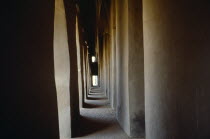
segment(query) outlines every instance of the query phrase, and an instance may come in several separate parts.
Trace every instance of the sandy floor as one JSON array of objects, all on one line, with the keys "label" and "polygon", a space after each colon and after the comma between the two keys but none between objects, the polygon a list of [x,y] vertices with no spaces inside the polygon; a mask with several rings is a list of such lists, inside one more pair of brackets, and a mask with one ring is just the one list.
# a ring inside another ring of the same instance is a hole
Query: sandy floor
[{"label": "sandy floor", "polygon": [[82,108],[81,111],[81,117],[80,124],[78,124],[79,128],[76,139],[77,138],[86,139],[130,139],[121,128],[116,120],[114,110],[112,110],[109,106],[108,102],[104,95],[99,93],[100,94],[94,94],[94,93],[89,95],[89,100],[86,100],[86,108]]}]

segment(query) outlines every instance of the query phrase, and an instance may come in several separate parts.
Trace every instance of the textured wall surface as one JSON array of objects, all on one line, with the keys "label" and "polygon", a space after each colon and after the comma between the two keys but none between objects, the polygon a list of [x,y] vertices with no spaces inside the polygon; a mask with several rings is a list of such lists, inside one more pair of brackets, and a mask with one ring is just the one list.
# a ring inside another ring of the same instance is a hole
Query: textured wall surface
[{"label": "textured wall surface", "polygon": [[72,137],[76,136],[74,134],[76,131],[78,127],[77,124],[79,117],[79,96],[78,77],[78,73],[77,56],[76,37],[76,6],[74,0],[64,0],[64,2],[66,14],[67,31],[68,37],[69,55],[70,59],[70,98],[71,114],[72,120],[71,124],[72,128]]},{"label": "textured wall surface", "polygon": [[116,61],[116,72],[117,80],[116,78],[117,90],[117,110],[116,108],[117,118],[119,122],[119,123],[128,135],[130,135],[130,129],[129,104],[129,95],[128,90],[129,92],[128,85],[128,5],[127,0],[117,0],[116,9]]},{"label": "textured wall surface", "polygon": [[140,0],[128,0],[128,36],[129,46],[128,51],[129,55],[129,61],[128,65],[129,65],[128,75],[129,97],[130,128],[131,131],[130,136],[135,137],[144,137],[145,135],[145,116],[144,106],[145,108],[144,102],[145,104],[144,97],[144,60],[143,39],[143,27],[142,14],[143,16],[142,9],[142,1]]},{"label": "textured wall surface", "polygon": [[110,54],[111,52],[110,60],[111,64],[110,68],[111,68],[110,74],[111,77],[110,84],[111,82],[110,87],[110,91],[111,99],[110,101],[112,108],[116,110],[116,100],[117,102],[116,97],[116,11],[115,0],[113,0],[111,1],[110,16],[110,39],[111,43]]},{"label": "textured wall surface", "polygon": [[[111,20],[116,20],[116,51],[115,49],[115,35],[115,21],[112,21],[112,25],[114,28],[112,31],[112,42],[113,40],[112,47],[113,55],[116,53],[116,65],[114,65],[116,69],[116,80],[117,100],[113,99],[117,105],[117,118],[120,124],[129,136],[136,137],[144,137],[145,133],[144,102],[144,64],[143,39],[142,10],[142,6],[141,1],[132,0],[130,1],[124,0],[126,1],[116,1],[116,5],[113,2],[112,5],[116,6],[116,18]],[[113,56],[113,61],[115,61],[115,57]],[[113,15],[110,17],[113,18]]]},{"label": "textured wall surface", "polygon": [[80,44],[79,39],[80,41],[79,34],[79,30],[78,21],[78,17],[76,17],[76,41],[77,53],[77,57],[78,61],[77,59],[78,71],[78,82],[79,96],[79,104],[80,108],[82,107],[83,103],[83,97],[82,94],[83,96],[82,86],[83,88],[82,84],[82,80],[81,65],[81,54],[80,56],[81,52],[79,51],[81,51]]},{"label": "textured wall surface", "polygon": [[72,120],[70,113],[70,61],[69,52],[68,39],[67,32],[66,17],[63,0],[56,0],[55,3],[55,9],[54,30],[54,52],[55,72],[55,78],[57,94],[58,107],[59,117],[59,123],[60,139],[64,139],[72,137],[71,136],[71,118]]},{"label": "textured wall surface", "polygon": [[210,21],[209,17],[210,9],[210,4],[206,1],[178,1],[168,0],[170,1],[161,0],[157,1],[153,0],[143,0],[144,39],[145,59],[145,85],[146,107],[146,139],[167,139],[171,138],[178,139],[206,139],[210,137],[210,132],[207,131],[210,129],[210,120],[206,117],[210,117],[210,95],[209,91],[210,73],[210,66],[208,62],[210,57],[209,53],[210,49],[209,47],[210,43],[209,39],[210,33],[209,27]]}]

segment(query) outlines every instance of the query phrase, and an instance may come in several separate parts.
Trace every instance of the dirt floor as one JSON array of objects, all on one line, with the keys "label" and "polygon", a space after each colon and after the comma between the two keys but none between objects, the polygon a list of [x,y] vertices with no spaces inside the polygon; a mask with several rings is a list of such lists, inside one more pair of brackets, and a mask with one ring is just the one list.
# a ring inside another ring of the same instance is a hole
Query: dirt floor
[{"label": "dirt floor", "polygon": [[91,92],[88,96],[88,100],[85,101],[85,108],[81,108],[80,113],[81,113],[80,124],[78,124],[78,130],[77,137],[75,138],[88,139],[130,139],[119,125],[115,117],[115,113],[113,109],[110,108],[108,101],[105,95],[98,90],[94,92]]}]

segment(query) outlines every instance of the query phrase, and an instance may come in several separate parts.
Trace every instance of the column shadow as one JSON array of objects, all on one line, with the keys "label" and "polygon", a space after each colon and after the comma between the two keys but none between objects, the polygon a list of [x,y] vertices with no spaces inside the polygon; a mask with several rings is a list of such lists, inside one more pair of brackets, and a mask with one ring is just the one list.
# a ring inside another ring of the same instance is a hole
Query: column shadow
[{"label": "column shadow", "polygon": [[78,127],[77,131],[75,135],[77,136],[75,137],[83,137],[90,134],[95,133],[99,131],[103,130],[111,126],[111,124],[109,123],[104,122],[97,119],[88,118],[86,117],[80,116],[80,121],[79,119]]}]

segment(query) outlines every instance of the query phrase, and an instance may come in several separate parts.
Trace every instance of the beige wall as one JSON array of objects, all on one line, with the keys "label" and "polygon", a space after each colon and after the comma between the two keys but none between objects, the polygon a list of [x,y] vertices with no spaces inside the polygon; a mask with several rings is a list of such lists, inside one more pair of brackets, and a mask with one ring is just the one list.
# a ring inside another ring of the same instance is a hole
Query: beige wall
[{"label": "beige wall", "polygon": [[55,74],[55,78],[57,94],[58,107],[59,117],[59,123],[60,139],[66,139],[71,137],[71,125],[70,104],[70,89],[69,91],[70,85],[70,63],[69,52],[68,39],[67,32],[66,17],[63,0],[56,0],[55,3],[55,10],[54,31],[54,56]]},{"label": "beige wall", "polygon": [[83,80],[82,77],[83,79],[82,70],[83,67],[81,63],[82,61],[81,59],[83,58],[81,54],[82,49],[80,49],[84,46],[80,46],[80,42],[79,29],[78,21],[78,17],[76,17],[76,41],[77,53],[77,57],[78,73],[78,79],[79,95],[79,102],[80,108],[83,107],[84,98],[83,97],[84,93],[83,92]]},{"label": "beige wall", "polygon": [[116,84],[117,90],[117,107],[116,111],[117,115],[117,118],[120,124],[128,135],[130,135],[130,124],[129,105],[129,101],[128,74],[128,4],[127,0],[117,0],[116,9],[116,72],[117,80],[116,78],[117,86]]},{"label": "beige wall", "polygon": [[129,55],[128,68],[129,66],[128,73],[128,78],[129,94],[130,124],[131,136],[136,137],[144,137],[145,135],[145,108],[144,85],[144,59],[143,38],[143,25],[142,14],[143,16],[142,9],[142,1],[140,0],[128,0],[128,36],[129,46],[128,51]]},{"label": "beige wall", "polygon": [[210,100],[210,89],[209,85],[210,79],[210,67],[209,63],[210,55],[210,43],[209,39],[210,33],[209,27],[210,21],[209,17],[210,9],[210,5],[208,1],[192,1],[188,0],[184,1],[162,0],[144,0],[143,2],[144,40],[145,64],[145,87],[146,109],[146,139],[167,139],[171,138],[178,139],[206,139],[210,137],[210,132],[208,131],[210,128]]}]

